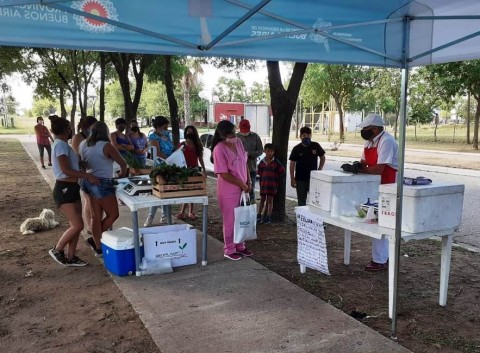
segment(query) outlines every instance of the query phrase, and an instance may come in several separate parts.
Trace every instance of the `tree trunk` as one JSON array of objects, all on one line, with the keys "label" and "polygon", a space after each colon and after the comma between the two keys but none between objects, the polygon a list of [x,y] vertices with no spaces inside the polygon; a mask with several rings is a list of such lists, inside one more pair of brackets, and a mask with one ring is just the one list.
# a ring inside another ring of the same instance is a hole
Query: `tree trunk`
[{"label": "tree trunk", "polygon": [[174,85],[173,81],[171,63],[172,57],[168,55],[165,58],[165,75],[164,80],[169,106],[170,116],[171,120],[170,122],[172,129],[173,140],[174,146],[179,146],[179,132],[178,109],[178,104],[174,94]]},{"label": "tree trunk", "polygon": [[[64,89],[63,85],[59,85],[59,98],[60,104],[61,116],[62,118],[66,118],[68,113],[67,112],[65,104],[65,87]],[[71,126],[74,130],[75,133],[75,126]]]},{"label": "tree trunk", "polygon": [[75,91],[71,92],[72,96],[72,106],[70,114],[71,122],[72,127],[75,127],[75,118],[77,107],[77,93],[78,92]]},{"label": "tree trunk", "polygon": [[339,122],[340,136],[340,140],[342,143],[345,142],[344,125],[344,113],[342,105],[342,101],[339,97],[335,97],[334,95],[334,99],[336,106],[337,110],[339,113]]},{"label": "tree trunk", "polygon": [[469,144],[471,143],[470,136],[470,132],[471,114],[471,95],[469,90],[467,98],[467,132],[466,130],[467,138],[467,144]]},{"label": "tree trunk", "polygon": [[473,147],[476,151],[477,150],[479,149],[478,144],[479,131],[480,111],[480,96],[478,96],[474,95],[475,100],[476,98],[477,104],[476,111],[474,121],[473,141]]},{"label": "tree trunk", "polygon": [[190,101],[190,89],[186,87],[185,86],[183,91],[184,101],[184,120],[185,126],[187,126],[191,124],[191,120]]},{"label": "tree trunk", "polygon": [[99,98],[99,115],[100,121],[104,122],[105,120],[105,93],[106,61],[106,57],[105,53],[100,53],[100,77]]},{"label": "tree trunk", "polygon": [[[277,61],[267,61],[267,66],[271,101],[271,105],[273,116],[273,121],[272,142],[276,148],[276,152],[275,156],[285,167],[288,174],[288,145],[291,121],[298,97],[302,81],[308,64],[306,63],[296,63],[294,67],[288,90],[284,89],[280,73],[279,64]],[[282,221],[286,218],[285,207],[286,185],[286,179],[284,175],[280,180],[277,193],[274,200],[274,206],[272,216],[274,220]]]}]

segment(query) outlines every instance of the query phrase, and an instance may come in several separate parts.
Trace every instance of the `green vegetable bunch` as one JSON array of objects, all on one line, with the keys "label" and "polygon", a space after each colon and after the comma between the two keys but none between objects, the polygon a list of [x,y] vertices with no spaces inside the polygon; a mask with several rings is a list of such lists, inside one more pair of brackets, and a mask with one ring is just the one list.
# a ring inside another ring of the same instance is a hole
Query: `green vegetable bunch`
[{"label": "green vegetable bunch", "polygon": [[189,177],[194,176],[198,176],[203,175],[199,172],[199,168],[194,168],[180,167],[174,164],[170,165],[163,163],[162,164],[152,169],[149,175],[151,179],[152,185],[157,185],[156,177],[160,176],[168,183],[177,183],[183,186],[183,182],[187,181]]},{"label": "green vegetable bunch", "polygon": [[149,169],[150,167],[141,162],[131,151],[127,151],[127,152],[123,157],[127,163],[131,170],[132,169]]}]

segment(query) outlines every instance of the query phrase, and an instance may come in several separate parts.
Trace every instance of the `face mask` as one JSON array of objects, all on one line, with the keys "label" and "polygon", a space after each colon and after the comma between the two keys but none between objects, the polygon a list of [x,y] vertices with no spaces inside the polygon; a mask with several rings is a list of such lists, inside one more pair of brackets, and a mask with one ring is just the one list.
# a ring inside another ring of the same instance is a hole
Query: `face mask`
[{"label": "face mask", "polygon": [[139,131],[139,127],[132,127],[131,130],[133,132],[138,133]]},{"label": "face mask", "polygon": [[42,125],[44,124],[44,121],[43,120],[39,120],[38,123]]},{"label": "face mask", "polygon": [[192,133],[187,133],[185,136],[185,138],[190,140],[194,140],[195,135]]},{"label": "face mask", "polygon": [[247,136],[251,133],[249,132],[245,133],[241,133],[242,136]]},{"label": "face mask", "polygon": [[228,137],[230,138],[226,138],[225,141],[232,144],[236,144],[238,139],[237,137]]},{"label": "face mask", "polygon": [[306,137],[302,139],[302,144],[308,146],[311,144],[311,139],[310,137]]},{"label": "face mask", "polygon": [[125,131],[125,127],[120,127],[117,129],[121,132]]},{"label": "face mask", "polygon": [[71,139],[73,136],[73,132],[70,128],[68,131],[68,139]]},{"label": "face mask", "polygon": [[362,129],[360,133],[361,133],[361,137],[365,140],[369,140],[374,136],[374,132],[371,130],[364,130]]},{"label": "face mask", "polygon": [[89,128],[87,129],[86,129],[83,131],[87,137],[88,135],[89,137],[91,129]]}]

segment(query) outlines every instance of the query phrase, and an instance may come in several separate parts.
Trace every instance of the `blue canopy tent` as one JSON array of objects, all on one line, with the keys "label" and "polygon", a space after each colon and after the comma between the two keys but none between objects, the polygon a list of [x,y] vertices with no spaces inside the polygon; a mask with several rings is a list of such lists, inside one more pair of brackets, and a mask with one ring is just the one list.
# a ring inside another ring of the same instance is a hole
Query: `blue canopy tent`
[{"label": "blue canopy tent", "polygon": [[44,47],[138,53],[228,57],[393,67],[402,69],[402,82],[399,166],[397,189],[397,213],[395,237],[396,244],[392,331],[394,337],[396,330],[396,305],[401,229],[406,110],[406,93],[409,67],[480,58],[480,3],[475,0],[421,0],[417,1],[397,0],[212,0],[144,0],[140,1],[124,0],[0,0],[0,45],[9,46]]}]

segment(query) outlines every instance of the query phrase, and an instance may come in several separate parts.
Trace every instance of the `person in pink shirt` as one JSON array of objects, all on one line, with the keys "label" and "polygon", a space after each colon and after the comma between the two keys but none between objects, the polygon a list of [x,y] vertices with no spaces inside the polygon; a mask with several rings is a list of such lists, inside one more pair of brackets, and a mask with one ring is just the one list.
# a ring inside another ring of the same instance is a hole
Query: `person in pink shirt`
[{"label": "person in pink shirt", "polygon": [[217,196],[219,207],[222,213],[223,221],[224,249],[224,257],[231,260],[236,261],[241,260],[243,256],[253,256],[252,252],[246,248],[245,243],[238,244],[234,243],[234,208],[239,206],[241,193],[243,191],[248,193],[251,188],[251,184],[250,175],[247,170],[247,154],[240,139],[235,136],[235,125],[225,119],[217,125],[212,143],[212,163],[214,163],[214,172],[217,176]]},{"label": "person in pink shirt", "polygon": [[44,169],[46,169],[44,162],[44,150],[47,150],[48,156],[48,166],[52,166],[51,155],[51,146],[50,141],[54,141],[52,136],[49,131],[47,127],[44,126],[44,122],[43,117],[39,116],[37,119],[37,124],[34,129],[35,129],[36,138],[39,152],[40,156],[41,166]]}]

